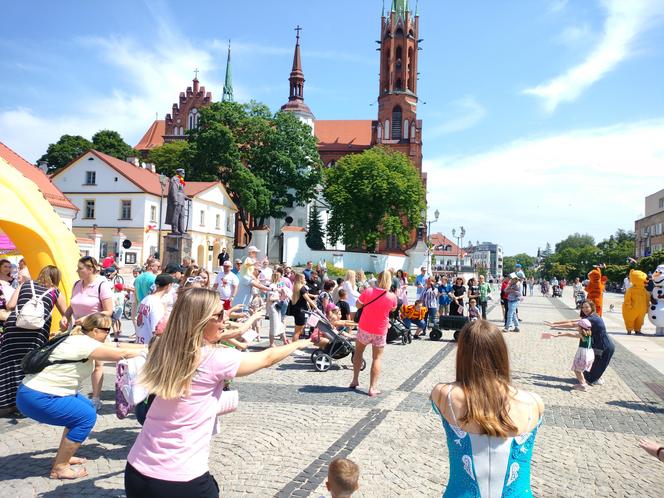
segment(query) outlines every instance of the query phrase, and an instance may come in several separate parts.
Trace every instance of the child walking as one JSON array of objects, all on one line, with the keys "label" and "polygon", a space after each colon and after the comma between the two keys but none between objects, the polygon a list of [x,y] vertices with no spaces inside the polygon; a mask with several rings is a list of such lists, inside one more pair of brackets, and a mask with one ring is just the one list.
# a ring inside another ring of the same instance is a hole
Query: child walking
[{"label": "child walking", "polygon": [[121,320],[123,313],[126,297],[123,283],[117,283],[114,285],[113,302],[112,323],[114,342],[118,342],[121,330]]},{"label": "child walking", "polygon": [[585,318],[577,321],[577,333],[572,332],[566,333],[560,332],[552,337],[573,337],[579,339],[579,346],[574,357],[572,369],[579,383],[573,386],[575,390],[587,391],[587,385],[583,373],[584,371],[589,372],[594,361],[594,352],[592,348],[591,333],[591,322]]},{"label": "child walking", "polygon": [[471,298],[469,301],[468,317],[470,322],[478,320],[480,317],[480,310],[477,306],[477,302],[475,298]]}]

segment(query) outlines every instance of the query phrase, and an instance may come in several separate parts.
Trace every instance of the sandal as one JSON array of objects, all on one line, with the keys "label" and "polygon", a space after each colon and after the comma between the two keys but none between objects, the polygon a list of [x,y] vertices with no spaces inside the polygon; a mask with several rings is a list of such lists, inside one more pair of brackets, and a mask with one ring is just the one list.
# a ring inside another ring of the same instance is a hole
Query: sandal
[{"label": "sandal", "polygon": [[88,476],[88,472],[85,468],[73,469],[69,467],[59,471],[51,470],[50,477],[51,479],[70,480],[86,477]]}]

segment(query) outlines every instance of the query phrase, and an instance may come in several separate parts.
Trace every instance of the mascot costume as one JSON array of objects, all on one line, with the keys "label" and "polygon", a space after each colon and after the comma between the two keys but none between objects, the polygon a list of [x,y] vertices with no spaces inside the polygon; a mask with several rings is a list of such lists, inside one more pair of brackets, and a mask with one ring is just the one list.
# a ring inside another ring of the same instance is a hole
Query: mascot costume
[{"label": "mascot costume", "polygon": [[643,325],[645,317],[650,305],[650,295],[646,289],[647,276],[644,272],[637,270],[630,270],[629,277],[630,286],[625,293],[624,300],[622,307],[622,314],[628,336],[633,330],[637,335],[641,333],[641,329]]},{"label": "mascot costume", "polygon": [[660,264],[653,274],[652,279],[655,286],[651,295],[651,304],[648,313],[649,320],[656,328],[656,335],[660,336],[664,336],[664,264]]},{"label": "mascot costume", "polygon": [[592,271],[588,273],[588,277],[589,281],[586,287],[587,296],[587,300],[592,301],[596,307],[596,311],[599,316],[602,316],[603,295],[606,281],[608,280],[606,276],[602,276],[600,266],[596,266]]}]

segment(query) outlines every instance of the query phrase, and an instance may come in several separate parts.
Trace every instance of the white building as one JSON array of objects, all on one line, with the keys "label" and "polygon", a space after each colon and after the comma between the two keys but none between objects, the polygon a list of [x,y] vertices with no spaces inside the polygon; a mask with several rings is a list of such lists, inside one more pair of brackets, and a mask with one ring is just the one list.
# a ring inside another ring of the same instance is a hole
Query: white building
[{"label": "white building", "polygon": [[[79,210],[79,215],[73,222],[73,230],[77,237],[92,239],[99,245],[99,257],[103,258],[110,252],[117,253],[120,265],[131,265],[142,264],[148,256],[163,248],[163,239],[159,244],[160,226],[162,239],[170,230],[170,226],[164,225],[167,201],[168,179],[154,172],[150,166],[136,161],[134,165],[91,149],[53,176],[53,182],[71,201]],[[223,247],[232,255],[234,231],[234,219],[237,208],[220,182],[186,182],[185,193],[192,199],[188,222],[188,232],[192,237],[192,256],[200,266],[212,269],[217,266],[217,256]],[[131,248],[125,249],[122,245],[124,240],[131,240]]]}]

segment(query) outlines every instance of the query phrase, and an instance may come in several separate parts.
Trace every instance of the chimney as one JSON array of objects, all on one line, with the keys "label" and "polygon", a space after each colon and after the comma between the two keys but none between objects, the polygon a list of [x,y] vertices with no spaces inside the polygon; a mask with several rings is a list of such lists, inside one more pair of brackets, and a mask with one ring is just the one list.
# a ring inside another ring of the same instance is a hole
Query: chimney
[{"label": "chimney", "polygon": [[139,165],[138,162],[139,162],[138,157],[134,156],[131,156],[127,158],[126,162],[127,162],[134,165],[134,166],[138,166]]},{"label": "chimney", "polygon": [[43,160],[41,160],[37,162],[37,166],[43,173],[47,174],[48,172],[48,165],[47,161]]},{"label": "chimney", "polygon": [[154,173],[156,173],[156,167],[154,163],[147,163],[146,166],[146,168],[150,171]]}]

